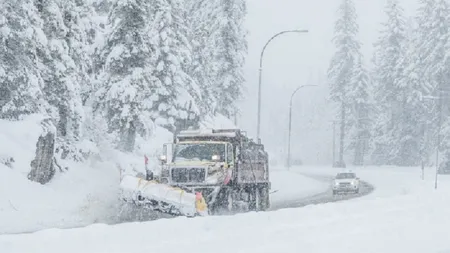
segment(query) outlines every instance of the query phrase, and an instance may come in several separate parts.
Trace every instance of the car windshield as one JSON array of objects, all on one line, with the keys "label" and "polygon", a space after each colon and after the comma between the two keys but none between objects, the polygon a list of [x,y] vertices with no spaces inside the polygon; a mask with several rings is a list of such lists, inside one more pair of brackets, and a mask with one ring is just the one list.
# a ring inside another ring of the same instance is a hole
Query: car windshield
[{"label": "car windshield", "polygon": [[339,173],[338,175],[337,173],[336,179],[352,179],[356,178],[356,175],[353,173]]},{"label": "car windshield", "polygon": [[189,143],[185,144],[177,144],[174,151],[174,155],[173,160],[174,162],[191,161],[212,161],[212,156],[216,155],[220,156],[220,161],[223,161],[225,157],[225,144],[221,143]]}]

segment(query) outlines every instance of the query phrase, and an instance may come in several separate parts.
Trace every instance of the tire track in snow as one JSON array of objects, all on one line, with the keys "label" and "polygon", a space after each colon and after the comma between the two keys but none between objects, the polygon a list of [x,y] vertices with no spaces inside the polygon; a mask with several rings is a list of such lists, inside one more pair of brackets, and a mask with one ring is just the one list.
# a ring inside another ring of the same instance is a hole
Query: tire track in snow
[{"label": "tire track in snow", "polygon": [[313,174],[309,174],[298,172],[293,172],[319,181],[330,183],[330,187],[324,192],[307,197],[298,200],[292,201],[288,201],[273,203],[269,211],[272,211],[289,208],[298,208],[303,207],[308,205],[329,203],[348,200],[364,196],[372,193],[375,187],[369,183],[365,181],[361,181],[360,192],[357,194],[351,194],[333,195],[331,183],[334,177],[330,176],[317,175]]}]

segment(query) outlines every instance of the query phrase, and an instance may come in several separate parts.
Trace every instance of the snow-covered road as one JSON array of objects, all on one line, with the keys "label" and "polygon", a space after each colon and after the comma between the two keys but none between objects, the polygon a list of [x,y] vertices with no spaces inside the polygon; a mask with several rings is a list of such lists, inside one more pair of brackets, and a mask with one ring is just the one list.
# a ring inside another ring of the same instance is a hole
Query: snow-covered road
[{"label": "snow-covered road", "polygon": [[[361,178],[374,184],[376,188],[373,193],[366,196],[345,201],[315,205],[309,205],[302,208],[292,208],[275,211],[189,219],[184,217],[139,223],[129,223],[110,226],[98,224],[83,228],[66,230],[54,229],[23,235],[0,235],[0,252],[5,253],[57,253],[100,253],[104,252],[143,253],[151,252],[162,253],[243,252],[247,253],[320,252],[350,253],[355,252],[413,252],[442,253],[450,251],[450,177],[440,176],[438,190],[434,189],[432,171],[427,171],[425,180],[420,180],[420,171],[409,168],[369,168],[356,171]],[[303,168],[298,172],[331,175],[335,172],[326,168],[322,170]]]}]

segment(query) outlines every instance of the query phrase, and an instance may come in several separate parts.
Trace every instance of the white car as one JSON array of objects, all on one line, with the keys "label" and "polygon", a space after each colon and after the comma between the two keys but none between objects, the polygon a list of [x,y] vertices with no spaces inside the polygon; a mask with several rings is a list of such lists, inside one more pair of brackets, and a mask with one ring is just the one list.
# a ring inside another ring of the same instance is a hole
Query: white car
[{"label": "white car", "polygon": [[359,193],[360,185],[360,181],[358,177],[357,177],[355,173],[350,171],[351,172],[341,172],[337,174],[333,182],[333,195],[337,194],[341,192],[350,192],[358,194]]}]

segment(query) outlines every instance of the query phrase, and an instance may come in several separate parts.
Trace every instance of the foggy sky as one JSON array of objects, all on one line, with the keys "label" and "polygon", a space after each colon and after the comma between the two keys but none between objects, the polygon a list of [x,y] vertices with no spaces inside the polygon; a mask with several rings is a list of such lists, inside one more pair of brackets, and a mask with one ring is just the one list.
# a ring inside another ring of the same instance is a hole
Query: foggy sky
[{"label": "foggy sky", "polygon": [[[242,115],[238,118],[238,125],[247,131],[251,137],[256,137],[258,72],[259,66],[259,58],[262,47],[272,35],[284,30],[297,29],[309,29],[309,34],[286,34],[279,37],[270,44],[266,50],[264,58],[262,83],[261,138],[266,147],[271,153],[271,158],[285,161],[287,148],[289,101],[291,94],[298,86],[306,84],[322,85],[318,87],[305,87],[296,94],[293,101],[292,136],[292,148],[293,158],[298,157],[310,164],[331,164],[331,112],[329,108],[324,107],[328,90],[325,77],[329,62],[334,50],[334,46],[331,41],[333,34],[334,22],[337,16],[336,11],[340,0],[247,0],[248,14],[245,27],[249,30],[248,39],[248,54],[245,67],[246,89],[246,97],[241,106]],[[383,10],[386,0],[355,0],[360,28],[359,40],[363,43],[362,51],[365,56],[365,63],[369,66],[373,49],[373,44],[379,35],[380,23],[386,19]],[[402,0],[401,3],[407,16],[414,15],[417,7],[417,0]]]}]

